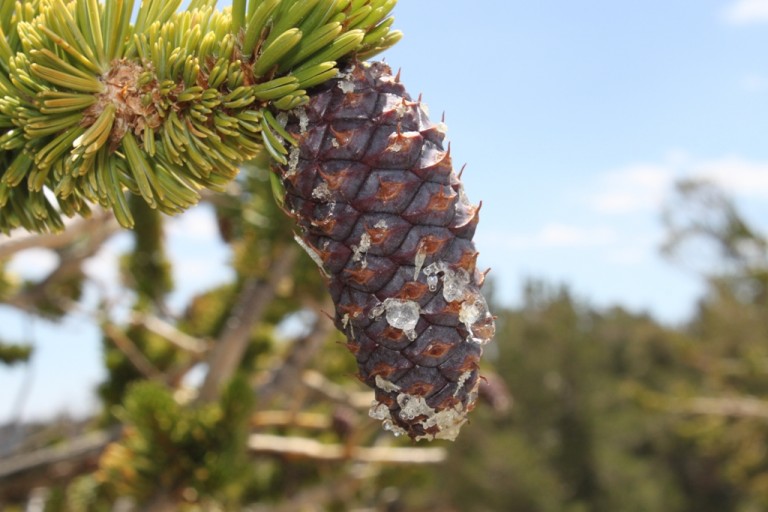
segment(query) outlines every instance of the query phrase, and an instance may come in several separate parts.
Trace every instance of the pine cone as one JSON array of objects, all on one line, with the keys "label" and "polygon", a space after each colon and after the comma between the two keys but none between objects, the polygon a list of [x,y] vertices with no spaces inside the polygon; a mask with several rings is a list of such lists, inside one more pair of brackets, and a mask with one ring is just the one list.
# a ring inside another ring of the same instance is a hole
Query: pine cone
[{"label": "pine cone", "polygon": [[286,191],[284,207],[297,221],[300,231],[296,238],[328,277],[335,308],[335,324],[348,336],[348,348],[357,358],[360,379],[375,389],[376,400],[369,413],[397,435],[406,434],[414,439],[454,439],[476,401],[479,379],[478,366],[483,347],[494,335],[494,323],[479,289],[485,276],[476,269],[477,252],[471,240],[477,224],[479,207],[470,205],[452,168],[449,152],[443,149],[444,125],[431,123],[422,103],[413,101],[385,63],[352,63],[341,76],[322,85],[311,96],[309,104],[291,112],[285,128],[299,143],[290,153],[289,163],[276,169]]}]

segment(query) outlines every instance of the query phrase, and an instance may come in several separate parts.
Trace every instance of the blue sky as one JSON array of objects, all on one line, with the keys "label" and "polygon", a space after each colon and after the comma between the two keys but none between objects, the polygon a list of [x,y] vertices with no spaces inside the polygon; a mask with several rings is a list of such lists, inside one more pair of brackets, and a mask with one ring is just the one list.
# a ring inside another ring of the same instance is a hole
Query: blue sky
[{"label": "blue sky", "polygon": [[[524,279],[532,277],[569,285],[575,294],[600,307],[618,303],[637,311],[648,311],[669,324],[684,321],[703,289],[697,274],[661,259],[657,249],[664,236],[659,211],[675,180],[686,176],[715,179],[733,195],[753,223],[768,231],[768,60],[768,0],[723,0],[618,2],[614,0],[569,0],[454,2],[431,0],[401,0],[395,11],[396,25],[406,36],[383,56],[394,68],[402,68],[402,80],[414,96],[421,92],[435,119],[445,111],[454,162],[467,165],[464,178],[469,198],[484,203],[476,241],[481,253],[480,264],[492,267],[500,300],[516,305]],[[33,385],[21,413],[23,417],[49,416],[63,410],[79,413],[94,405],[93,386],[102,378],[98,334],[84,316],[57,327],[0,309],[4,337],[35,340],[37,351],[29,373],[25,367],[0,371],[0,422],[16,416],[12,403],[25,378],[31,376]],[[180,263],[176,304],[195,291],[227,278],[227,253],[215,243],[215,226],[204,207],[170,223],[171,250]],[[128,237],[117,237],[88,267],[103,282],[115,282],[115,257],[129,245]],[[50,255],[36,252],[13,264],[21,272],[53,263]]]},{"label": "blue sky", "polygon": [[702,286],[697,276],[659,258],[657,248],[664,236],[658,212],[675,179],[686,176],[713,177],[734,193],[757,224],[767,218],[768,170],[765,137],[768,115],[768,68],[763,54],[768,42],[768,1],[629,2],[599,1],[484,2],[490,12],[469,11],[466,4],[423,0],[398,4],[398,24],[407,37],[387,54],[387,60],[403,68],[403,80],[412,90],[421,91],[435,113],[445,109],[456,162],[468,162],[465,177],[470,198],[484,202],[478,238],[482,262],[492,267],[505,301],[517,300],[521,281],[531,276],[569,283],[576,293],[600,305],[618,302],[637,309],[646,309],[670,323],[685,318]]}]

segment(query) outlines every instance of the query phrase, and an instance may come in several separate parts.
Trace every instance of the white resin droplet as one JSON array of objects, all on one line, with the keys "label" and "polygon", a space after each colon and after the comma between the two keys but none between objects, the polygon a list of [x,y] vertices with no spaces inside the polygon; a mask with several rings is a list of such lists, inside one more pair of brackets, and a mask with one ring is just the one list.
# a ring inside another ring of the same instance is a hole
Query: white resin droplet
[{"label": "white resin droplet", "polygon": [[308,130],[309,120],[304,107],[300,107],[294,110],[297,115],[299,120],[299,129],[301,134],[304,134]]},{"label": "white resin droplet", "polygon": [[391,418],[390,410],[386,405],[377,401],[374,401],[371,406],[369,413],[369,417],[380,420],[387,420]]},{"label": "white resin droplet", "polygon": [[399,414],[401,418],[408,420],[412,420],[417,417],[422,415],[429,416],[434,414],[434,409],[428,406],[423,396],[416,396],[402,393],[397,396],[397,402],[401,409]]},{"label": "white resin droplet", "polygon": [[341,89],[343,93],[347,94],[353,92],[354,92],[355,87],[353,82],[344,80],[339,80],[341,81],[337,82],[337,86]]},{"label": "white resin droplet", "polygon": [[387,419],[382,422],[382,428],[386,431],[391,431],[395,437],[399,437],[405,434],[405,430],[394,424],[391,419]]},{"label": "white resin droplet", "polygon": [[470,280],[470,275],[462,268],[454,270],[445,270],[443,278],[443,295],[446,301],[451,302],[462,300],[468,293],[468,287]]},{"label": "white resin droplet", "polygon": [[370,249],[371,243],[371,236],[367,233],[363,233],[360,240],[359,245],[352,247],[354,251],[352,258],[352,261],[358,261],[363,260],[362,265],[364,269],[366,267],[367,263],[363,258],[366,252]]},{"label": "white resin droplet", "polygon": [[459,314],[459,321],[465,324],[471,335],[471,326],[479,319],[480,315],[480,310],[476,301],[471,301],[469,300],[462,303],[460,307]]},{"label": "white resin droplet", "polygon": [[387,431],[391,431],[396,437],[406,434],[406,431],[394,423],[389,408],[384,404],[374,400],[369,411],[369,416],[374,419],[381,420],[383,429]]},{"label": "white resin droplet", "polygon": [[312,198],[317,199],[322,201],[331,202],[333,198],[332,193],[327,183],[323,182],[313,189],[312,194]]},{"label": "white resin droplet", "polygon": [[462,425],[466,422],[464,407],[460,403],[454,408],[448,408],[438,412],[427,404],[425,398],[421,396],[410,395],[403,393],[397,396],[398,405],[402,408],[399,415],[403,420],[410,421],[420,417],[426,418],[417,422],[426,430],[436,426],[438,427],[438,432],[434,434],[427,434],[423,436],[418,436],[415,440],[426,439],[432,439],[436,438],[440,439],[455,440]]},{"label": "white resin droplet", "polygon": [[405,331],[407,335],[414,330],[419,320],[420,312],[420,308],[419,304],[413,301],[403,300],[388,298],[383,302],[386,312],[386,320],[391,326]]},{"label": "white resin droplet", "polygon": [[447,302],[454,302],[464,300],[470,293],[470,276],[468,272],[462,268],[454,269],[443,261],[437,261],[424,268],[423,273],[428,276],[427,281],[430,291],[436,291],[438,283],[438,274],[442,273],[443,289],[443,296]]},{"label": "white resin droplet", "polygon": [[421,271],[426,258],[426,252],[424,249],[423,244],[420,243],[416,254],[414,260],[415,267],[414,274],[414,280],[418,280],[418,276]]},{"label": "white resin droplet", "polygon": [[383,378],[379,375],[375,375],[375,381],[376,387],[384,391],[389,392],[393,392],[400,391],[401,387]]},{"label": "white resin droplet", "polygon": [[486,302],[482,295],[477,295],[462,303],[459,312],[459,321],[464,324],[468,332],[467,341],[471,341],[480,344],[484,344],[488,343],[494,334],[493,321]]},{"label": "white resin droplet", "polygon": [[369,318],[374,319],[383,314],[385,310],[385,306],[383,302],[373,307],[369,313]]},{"label": "white resin droplet", "polygon": [[285,174],[285,177],[289,177],[293,175],[297,172],[298,163],[299,163],[300,152],[299,148],[295,147],[291,147],[289,154],[288,163],[288,169]]},{"label": "white resin droplet", "polygon": [[472,373],[471,371],[467,371],[460,375],[460,376],[456,383],[456,389],[453,395],[455,397],[456,397],[464,386],[466,382],[470,377]]}]

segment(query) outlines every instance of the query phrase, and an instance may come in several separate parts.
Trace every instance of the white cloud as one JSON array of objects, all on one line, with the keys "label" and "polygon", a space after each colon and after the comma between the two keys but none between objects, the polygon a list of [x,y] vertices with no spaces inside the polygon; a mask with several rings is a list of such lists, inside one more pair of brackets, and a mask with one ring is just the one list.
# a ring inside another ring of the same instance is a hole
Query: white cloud
[{"label": "white cloud", "polygon": [[729,192],[737,196],[755,197],[762,199],[768,199],[768,162],[760,162],[750,161],[737,157],[727,157],[721,159],[702,162],[693,169],[693,175],[709,179],[721,185]]},{"label": "white cloud", "polygon": [[663,164],[634,164],[605,174],[597,186],[598,191],[590,196],[588,200],[592,208],[599,213],[610,214],[625,214],[652,211],[658,211],[659,206],[675,177],[675,166],[670,163]]},{"label": "white cloud", "polygon": [[768,22],[768,0],[734,0],[723,12],[723,19],[730,24],[739,25],[758,23],[764,23]]},{"label": "white cloud", "polygon": [[612,241],[616,237],[611,229],[603,227],[585,227],[562,224],[549,224],[544,226],[534,239],[540,246],[561,248],[572,247],[581,247],[603,245]]},{"label": "white cloud", "polygon": [[535,232],[528,234],[515,234],[504,232],[489,233],[483,236],[483,241],[479,245],[494,246],[509,250],[536,249],[567,249],[584,248],[608,245],[616,239],[616,234],[611,228],[600,226],[596,227],[580,226],[558,223],[548,223]]},{"label": "white cloud", "polygon": [[595,192],[586,194],[587,202],[592,210],[605,215],[652,213],[659,212],[664,200],[673,188],[675,181],[684,178],[709,180],[717,184],[734,197],[768,199],[768,161],[752,161],[737,157],[726,157],[709,160],[694,160],[682,155],[671,154],[664,162],[653,164],[631,164],[606,173],[594,184]]}]

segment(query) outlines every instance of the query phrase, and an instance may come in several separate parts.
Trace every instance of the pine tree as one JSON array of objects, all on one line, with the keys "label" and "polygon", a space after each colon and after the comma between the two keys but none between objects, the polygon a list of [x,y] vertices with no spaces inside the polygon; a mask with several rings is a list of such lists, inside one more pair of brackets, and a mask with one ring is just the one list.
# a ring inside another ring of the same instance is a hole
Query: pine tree
[{"label": "pine tree", "polygon": [[[244,163],[267,153],[275,169],[274,192],[301,227],[298,238],[328,276],[338,327],[346,333],[359,364],[361,379],[376,389],[378,402],[370,412],[391,430],[417,439],[454,438],[477,397],[481,345],[493,337],[493,320],[479,289],[485,276],[475,268],[477,253],[471,241],[479,209],[468,202],[443,146],[444,128],[432,122],[384,65],[363,62],[400,40],[389,14],[397,0],[235,0],[231,9],[216,10],[214,0],[192,0],[187,9],[179,12],[180,1],[143,0],[133,20],[133,0],[35,0],[28,2],[4,2],[0,8],[0,159],[0,230],[59,231],[63,226],[62,216],[88,216],[94,204],[112,211],[122,227],[142,229],[141,239],[152,245],[152,221],[138,226],[137,212],[177,214],[197,203],[204,189],[222,192]],[[140,300],[155,300],[167,283],[144,276],[139,284]],[[220,378],[233,376],[233,362],[203,385],[203,398],[216,393]],[[149,268],[163,276],[162,262],[133,260],[134,274]],[[129,196],[142,198],[148,209],[135,205]]]}]

